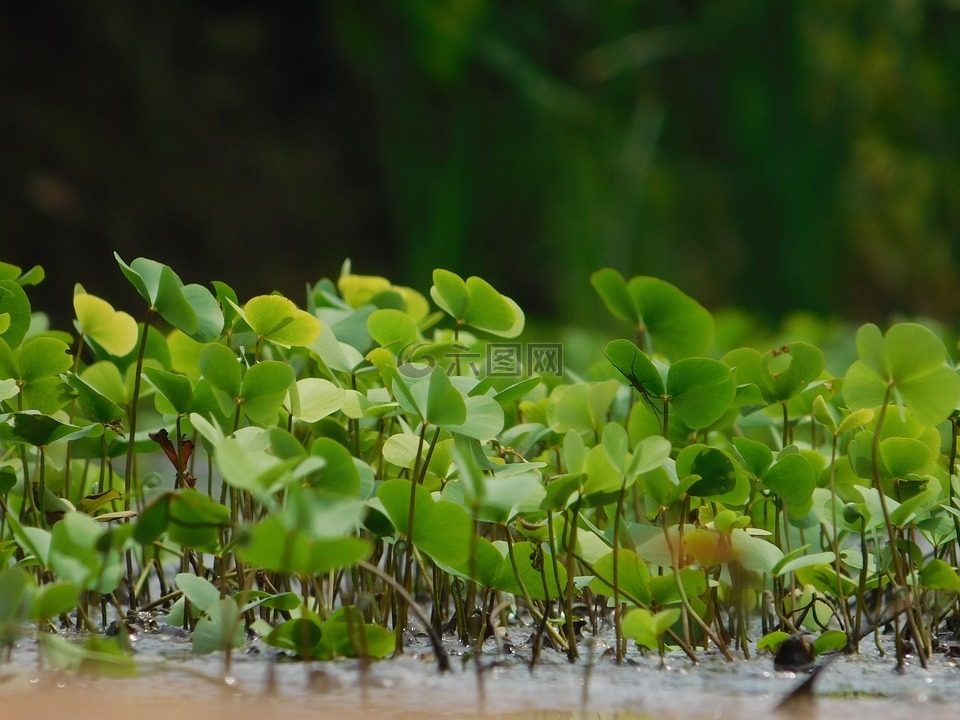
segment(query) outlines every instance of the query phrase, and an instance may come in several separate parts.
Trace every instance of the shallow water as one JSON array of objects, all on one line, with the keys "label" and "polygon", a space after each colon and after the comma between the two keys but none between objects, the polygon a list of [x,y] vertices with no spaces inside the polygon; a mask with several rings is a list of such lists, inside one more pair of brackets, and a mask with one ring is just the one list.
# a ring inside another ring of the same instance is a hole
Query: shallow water
[{"label": "shallow water", "polygon": [[[275,662],[271,648],[236,655],[228,678],[224,678],[221,656],[192,657],[189,641],[150,633],[136,641],[138,677],[127,679],[93,678],[36,669],[36,643],[27,639],[15,650],[12,663],[0,666],[0,718],[55,717],[68,709],[70,720],[110,717],[150,720],[162,718],[217,720],[273,717],[280,712],[286,720],[321,717],[407,719],[425,717],[530,720],[625,720],[685,718],[744,718],[773,715],[779,702],[807,676],[774,671],[769,655],[730,663],[708,652],[696,667],[682,654],[669,656],[664,668],[656,656],[631,655],[627,664],[618,667],[608,658],[585,658],[571,666],[563,655],[546,649],[533,673],[526,667],[523,646],[516,655],[497,662],[496,648],[491,642],[485,650],[482,692],[473,663],[462,657],[451,657],[452,670],[441,675],[428,648],[415,648],[402,656],[370,665],[365,671],[358,661],[315,663]],[[792,708],[798,718],[836,718],[838,713],[869,713],[874,720],[921,714],[925,720],[954,717],[960,698],[960,671],[953,660],[935,656],[926,670],[912,663],[904,674],[896,674],[894,659],[880,657],[871,643],[864,643],[862,655],[837,657],[817,678],[814,697]]]}]

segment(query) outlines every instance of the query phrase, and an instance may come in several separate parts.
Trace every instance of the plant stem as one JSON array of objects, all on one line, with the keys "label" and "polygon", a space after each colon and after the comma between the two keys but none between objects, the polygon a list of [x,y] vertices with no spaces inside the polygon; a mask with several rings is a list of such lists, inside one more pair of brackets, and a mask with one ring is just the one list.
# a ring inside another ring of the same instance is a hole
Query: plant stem
[{"label": "plant stem", "polygon": [[[890,556],[894,571],[895,591],[902,589],[908,593],[907,621],[915,640],[916,651],[921,662],[922,667],[926,668],[925,648],[927,643],[916,619],[912,593],[907,584],[904,562],[897,543],[898,536],[892,523],[883,490],[879,468],[879,456],[880,434],[894,385],[891,381],[887,386],[877,419],[871,449],[872,476],[874,488],[877,492],[889,541]],[[903,668],[905,664],[905,653],[899,631],[896,638],[897,658],[898,667]]]},{"label": "plant stem", "polygon": [[696,612],[691,605],[685,591],[680,574],[679,563],[670,539],[668,528],[664,519],[661,526],[669,551],[675,581],[682,604],[701,629],[710,640],[721,652],[727,660],[732,662],[733,658],[726,646]]},{"label": "plant stem", "polygon": [[567,575],[566,582],[567,586],[564,600],[565,604],[565,631],[568,647],[567,653],[569,662],[574,663],[579,655],[577,648],[573,614],[574,580],[576,558],[575,553],[577,536],[579,512],[583,497],[579,492],[572,508],[569,524],[569,533],[564,544],[565,560]]},{"label": "plant stem", "polygon": [[625,658],[625,642],[622,631],[622,610],[620,600],[619,575],[619,540],[620,524],[626,488],[626,477],[624,477],[619,494],[613,525],[613,566],[614,616],[616,651],[616,664],[622,664]]},{"label": "plant stem", "polygon": [[132,482],[132,474],[136,452],[135,446],[138,414],[138,404],[142,378],[141,378],[147,343],[149,327],[149,321],[154,311],[153,307],[149,308],[142,324],[141,339],[136,362],[133,391],[128,410],[129,432],[129,438],[124,476],[124,510],[130,510],[130,505]]},{"label": "plant stem", "polygon": [[838,602],[847,632],[848,638],[848,648],[857,653],[859,648],[857,634],[855,633],[843,589],[843,578],[839,547],[839,531],[837,507],[836,480],[836,470],[835,466],[838,448],[838,434],[833,434],[830,464],[830,479],[833,534],[831,544],[834,555],[834,569],[837,576],[837,592]]},{"label": "plant stem", "polygon": [[407,605],[419,619],[427,632],[437,659],[440,672],[450,670],[449,660],[441,640],[432,627],[429,616],[415,601],[413,597],[391,576],[378,567],[360,559],[356,565],[369,573],[374,574],[389,585],[395,592],[401,596]]}]

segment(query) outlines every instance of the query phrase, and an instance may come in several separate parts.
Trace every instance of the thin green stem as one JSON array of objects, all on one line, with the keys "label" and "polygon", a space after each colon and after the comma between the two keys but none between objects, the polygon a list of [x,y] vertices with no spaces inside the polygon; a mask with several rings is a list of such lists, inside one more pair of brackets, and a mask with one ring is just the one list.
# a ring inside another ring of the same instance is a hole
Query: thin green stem
[{"label": "thin green stem", "polygon": [[130,505],[132,482],[132,476],[136,451],[135,445],[138,414],[138,407],[142,378],[142,372],[149,332],[149,320],[155,309],[149,308],[142,325],[140,345],[138,351],[134,376],[134,387],[128,410],[129,432],[129,438],[124,476],[124,510],[130,510]]}]

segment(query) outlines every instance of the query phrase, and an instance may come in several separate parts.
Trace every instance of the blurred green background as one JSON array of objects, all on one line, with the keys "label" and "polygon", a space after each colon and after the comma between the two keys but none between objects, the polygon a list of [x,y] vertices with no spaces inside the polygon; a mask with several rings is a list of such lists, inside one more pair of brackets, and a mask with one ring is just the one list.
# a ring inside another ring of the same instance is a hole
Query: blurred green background
[{"label": "blurred green background", "polygon": [[632,0],[410,0],[301,2],[91,1],[70,3],[43,1],[4,5],[0,13],[0,258],[23,265],[44,264],[49,279],[30,294],[39,308],[68,317],[74,281],[116,302],[125,290],[111,251],[170,263],[187,282],[227,281],[244,297],[277,289],[302,303],[304,284],[337,273],[346,256],[359,274],[382,274],[426,292],[434,266],[482,276],[519,301],[530,316],[588,324],[605,312],[589,284],[589,273],[603,266],[667,278],[711,308],[738,304],[772,320],[795,308],[854,319],[882,320],[895,313],[924,314],[954,323],[960,303],[960,3],[956,0]]}]

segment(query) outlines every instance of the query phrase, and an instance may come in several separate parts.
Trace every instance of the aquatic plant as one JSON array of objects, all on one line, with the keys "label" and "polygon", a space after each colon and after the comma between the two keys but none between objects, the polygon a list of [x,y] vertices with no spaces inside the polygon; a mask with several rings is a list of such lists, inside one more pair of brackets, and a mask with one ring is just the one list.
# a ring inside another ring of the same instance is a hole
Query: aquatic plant
[{"label": "aquatic plant", "polygon": [[116,261],[120,272],[147,304],[140,320],[76,286],[74,332],[50,329],[26,293],[44,274],[0,263],[0,644],[7,649],[31,626],[82,629],[91,639],[82,650],[57,637],[43,642],[43,657],[60,667],[95,663],[123,670],[124,643],[108,644],[99,634],[154,610],[191,631],[195,653],[232,652],[255,634],[280,652],[311,661],[347,656],[370,661],[404,651],[411,621],[428,634],[443,668],[443,635],[452,633],[478,657],[484,640],[512,621],[530,626],[535,658],[544,642],[578,659],[582,632],[613,628],[617,662],[633,642],[643,651],[681,650],[692,662],[713,649],[729,659],[809,633],[811,653],[857,651],[864,636],[890,628],[900,665],[914,652],[924,664],[959,611],[957,454],[960,378],[940,334],[917,322],[859,328],[847,368],[801,337],[775,346],[714,348],[715,318],[695,300],[663,280],[600,270],[591,279],[602,303],[630,328],[630,337],[599,344],[583,376],[563,368],[561,343],[520,343],[526,319],[516,303],[479,278],[436,270],[428,296],[378,277],[355,275],[347,262],[339,278],[310,285],[303,308],[276,293],[241,300],[226,283],[184,284],[172,268],[152,260]]}]

